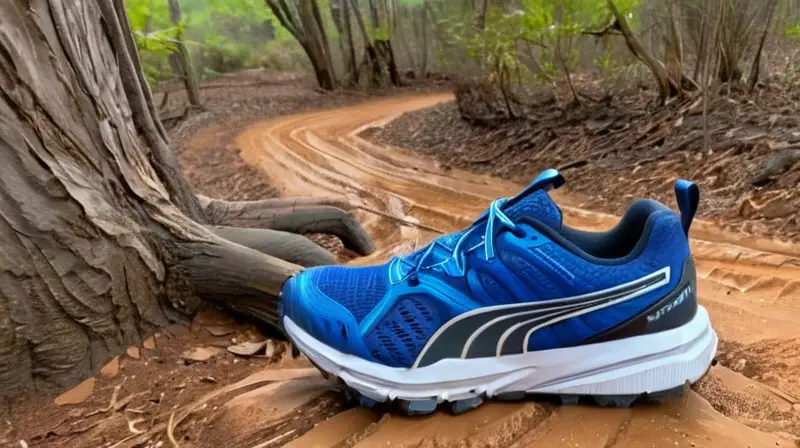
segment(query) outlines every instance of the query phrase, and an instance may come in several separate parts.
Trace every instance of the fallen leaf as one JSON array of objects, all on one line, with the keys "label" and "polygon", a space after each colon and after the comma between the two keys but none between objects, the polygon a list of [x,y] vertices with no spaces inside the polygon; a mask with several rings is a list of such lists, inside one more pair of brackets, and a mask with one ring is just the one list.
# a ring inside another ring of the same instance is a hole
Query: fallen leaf
[{"label": "fallen leaf", "polygon": [[253,356],[257,354],[262,353],[265,349],[268,341],[261,341],[259,342],[245,342],[235,345],[230,346],[226,349],[231,353],[242,356]]},{"label": "fallen leaf", "polygon": [[186,351],[181,354],[181,358],[187,361],[194,362],[203,362],[207,361],[218,354],[219,350],[215,348],[211,347],[196,347]]},{"label": "fallen leaf", "polygon": [[232,327],[218,326],[209,326],[205,328],[211,335],[217,337],[226,336],[233,333],[235,331]]},{"label": "fallen leaf", "polygon": [[143,345],[144,348],[150,350],[155,350],[156,346],[154,337],[152,336],[144,340]]},{"label": "fallen leaf", "polygon": [[55,404],[59,406],[70,404],[77,404],[81,403],[91,396],[95,385],[96,379],[91,377],[70,390],[65,392],[57,397],[55,400]]},{"label": "fallen leaf", "polygon": [[126,352],[128,356],[134,359],[140,359],[140,351],[139,347],[133,346],[132,346],[128,348]]},{"label": "fallen leaf", "polygon": [[120,364],[119,360],[119,356],[116,356],[103,367],[100,371],[101,375],[107,378],[111,378],[115,377],[118,373]]}]

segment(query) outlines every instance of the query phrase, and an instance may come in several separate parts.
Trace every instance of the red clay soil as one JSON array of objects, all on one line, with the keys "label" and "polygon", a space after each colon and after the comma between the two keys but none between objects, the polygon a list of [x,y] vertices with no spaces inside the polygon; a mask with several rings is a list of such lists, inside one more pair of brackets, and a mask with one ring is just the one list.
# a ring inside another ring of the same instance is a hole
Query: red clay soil
[{"label": "red clay soil", "polygon": [[[166,121],[173,142],[172,147],[177,154],[186,176],[196,193],[214,198],[236,201],[258,200],[280,196],[280,192],[271,184],[268,171],[260,170],[245,162],[239,155],[239,150],[231,145],[237,134],[252,123],[272,117],[316,109],[332,108],[365,101],[370,98],[447,89],[445,82],[436,79],[411,81],[405,87],[364,90],[340,90],[327,92],[317,88],[313,79],[304,74],[271,74],[258,69],[229,74],[202,84],[203,111],[185,110],[185,92],[179,90],[168,97],[169,110],[185,111],[180,119]],[[331,235],[314,234],[309,236],[313,241],[331,251],[343,262],[353,258],[354,254],[344,249],[339,240]],[[154,100],[158,104],[163,98],[163,93],[157,93]]]},{"label": "red clay soil", "polygon": [[797,112],[800,101],[800,88],[775,81],[749,95],[738,87],[720,89],[721,96],[710,102],[708,119],[709,147],[704,146],[703,102],[697,98],[676,101],[665,107],[652,107],[653,96],[636,92],[620,93],[597,102],[585,100],[579,105],[564,106],[550,98],[532,105],[525,118],[480,125],[463,120],[460,111],[475,109],[477,98],[461,97],[460,106],[453,102],[406,114],[382,128],[369,129],[362,134],[373,141],[416,150],[449,166],[501,177],[524,184],[545,168],[558,168],[567,178],[567,190],[584,198],[583,206],[620,214],[634,198],[653,197],[674,206],[672,186],[676,177],[691,179],[700,185],[702,198],[700,216],[714,220],[723,227],[791,240],[800,240],[800,188],[800,163],[787,166],[788,171],[763,179],[757,179],[765,164],[779,153],[800,152],[800,117]]}]

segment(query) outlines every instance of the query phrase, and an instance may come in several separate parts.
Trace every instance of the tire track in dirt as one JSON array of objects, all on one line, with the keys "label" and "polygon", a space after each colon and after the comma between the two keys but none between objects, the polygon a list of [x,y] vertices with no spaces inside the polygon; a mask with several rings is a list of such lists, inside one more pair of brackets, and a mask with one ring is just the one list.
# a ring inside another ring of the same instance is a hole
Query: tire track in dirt
[{"label": "tire track in dirt", "polygon": [[[697,261],[700,295],[723,342],[720,359],[754,379],[717,365],[707,378],[715,387],[702,387],[679,400],[659,406],[640,406],[629,409],[602,409],[582,406],[558,407],[533,403],[489,403],[459,418],[439,413],[427,417],[375,416],[370,410],[356,409],[339,414],[337,424],[322,424],[293,442],[290,446],[388,446],[465,446],[531,446],[653,446],[740,447],[795,446],[791,439],[800,435],[800,347],[798,324],[800,317],[800,247],[722,231],[703,221],[694,225],[692,248]],[[495,197],[512,195],[522,187],[504,180],[447,168],[404,149],[374,145],[357,135],[365,128],[381,125],[402,113],[451,99],[449,94],[388,98],[353,107],[308,113],[258,123],[244,131],[234,142],[248,162],[264,170],[284,196],[343,196],[359,207],[354,213],[364,223],[380,250],[357,264],[376,262],[426,243],[438,233],[403,224],[399,220],[417,222],[446,233],[467,226]],[[580,209],[578,199],[560,191],[555,196],[571,226],[597,229],[612,226],[616,217]],[[242,409],[236,418],[247,420],[248,412]],[[342,430],[352,424],[352,432]]]}]

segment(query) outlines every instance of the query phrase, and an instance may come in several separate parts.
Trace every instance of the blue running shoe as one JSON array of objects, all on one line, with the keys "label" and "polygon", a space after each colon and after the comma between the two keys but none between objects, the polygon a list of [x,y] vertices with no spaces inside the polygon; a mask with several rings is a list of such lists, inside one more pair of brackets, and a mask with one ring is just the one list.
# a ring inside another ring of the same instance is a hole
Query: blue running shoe
[{"label": "blue running shoe", "polygon": [[340,378],[365,406],[394,401],[410,415],[432,412],[445,401],[455,413],[476,407],[485,399],[520,399],[530,394],[559,396],[564,403],[577,402],[580,397],[592,397],[598,404],[627,406],[640,397],[660,397],[699,380],[709,367],[716,352],[717,338],[705,309],[698,305],[695,270],[687,237],[699,200],[698,187],[680,179],[675,188],[680,215],[655,200],[636,200],[613,230],[595,233],[577,230],[562,224],[562,213],[546,192],[563,184],[564,178],[554,170],[545,171],[515,197],[497,199],[468,229],[438,238],[418,252],[372,267],[327,266],[309,269],[288,280],[282,290],[281,319],[288,336],[319,369]]}]

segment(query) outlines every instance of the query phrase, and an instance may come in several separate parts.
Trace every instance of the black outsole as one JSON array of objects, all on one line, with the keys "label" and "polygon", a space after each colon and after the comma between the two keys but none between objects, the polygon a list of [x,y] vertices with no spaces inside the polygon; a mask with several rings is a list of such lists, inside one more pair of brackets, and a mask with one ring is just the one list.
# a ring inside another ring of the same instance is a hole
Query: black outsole
[{"label": "black outsole", "polygon": [[[627,408],[641,403],[662,404],[668,400],[681,397],[685,394],[686,388],[682,386],[663,391],[633,395],[584,395],[548,394],[504,393],[491,398],[498,401],[511,402],[527,401],[544,402],[560,405],[576,405],[580,404],[607,407]],[[397,412],[410,416],[425,415],[433,413],[439,410],[444,410],[455,415],[469,411],[478,407],[488,399],[485,394],[480,396],[460,400],[446,401],[439,402],[436,398],[413,400],[397,399],[380,402],[365,396],[356,390],[345,385],[344,390],[345,398],[349,403],[384,412]]]},{"label": "black outsole", "polygon": [[[322,369],[315,362],[310,362],[319,370],[325,378],[338,380],[343,389],[345,399],[349,403],[384,412],[397,412],[410,416],[428,415],[440,410],[445,410],[455,415],[469,411],[478,407],[487,400],[514,402],[529,400],[536,402],[544,402],[560,405],[576,405],[580,404],[607,407],[627,408],[639,404],[662,404],[669,400],[682,397],[686,394],[689,384],[661,391],[627,395],[588,395],[527,393],[522,391],[500,393],[490,398],[483,394],[474,397],[458,400],[440,400],[436,397],[409,400],[399,398],[391,400],[379,401],[364,395],[357,390],[349,386],[340,378]],[[715,359],[708,368],[717,364]]]}]

